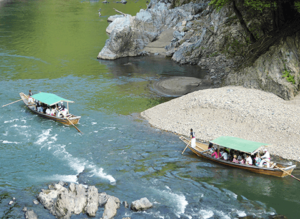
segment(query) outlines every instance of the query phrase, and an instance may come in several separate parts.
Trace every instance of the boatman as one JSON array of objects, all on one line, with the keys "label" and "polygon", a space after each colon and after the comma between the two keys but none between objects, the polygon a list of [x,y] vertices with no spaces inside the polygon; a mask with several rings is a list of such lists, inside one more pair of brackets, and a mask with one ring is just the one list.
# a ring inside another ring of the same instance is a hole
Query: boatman
[{"label": "boatman", "polygon": [[270,166],[270,154],[267,149],[264,149],[263,152],[266,153],[262,156],[261,157],[260,167],[262,167],[265,162],[267,164],[267,168],[271,167]]},{"label": "boatman", "polygon": [[32,96],[33,94],[30,89],[29,91],[29,96]]},{"label": "boatman", "polygon": [[195,148],[196,144],[195,132],[193,132],[193,129],[190,129],[191,144],[191,147]]}]

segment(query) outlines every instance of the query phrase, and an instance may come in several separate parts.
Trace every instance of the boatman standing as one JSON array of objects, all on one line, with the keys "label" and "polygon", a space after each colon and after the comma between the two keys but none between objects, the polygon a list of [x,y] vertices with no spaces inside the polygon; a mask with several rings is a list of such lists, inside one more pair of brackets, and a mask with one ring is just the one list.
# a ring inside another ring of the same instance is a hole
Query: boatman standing
[{"label": "boatman standing", "polygon": [[267,149],[264,149],[263,152],[266,153],[262,156],[261,157],[261,161],[259,166],[262,167],[265,162],[267,164],[267,168],[271,167],[270,166],[270,154]]},{"label": "boatman standing", "polygon": [[196,144],[195,132],[193,132],[193,129],[190,129],[191,144],[191,147],[195,148]]}]

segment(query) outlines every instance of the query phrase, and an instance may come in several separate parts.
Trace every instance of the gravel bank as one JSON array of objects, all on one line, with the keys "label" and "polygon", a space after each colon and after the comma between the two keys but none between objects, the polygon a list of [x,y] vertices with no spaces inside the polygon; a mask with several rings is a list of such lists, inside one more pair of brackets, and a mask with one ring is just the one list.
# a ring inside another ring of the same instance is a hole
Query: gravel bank
[{"label": "gravel bank", "polygon": [[270,153],[290,160],[300,161],[300,150],[297,150],[300,140],[300,104],[298,100],[286,101],[273,94],[258,90],[239,87],[223,87],[214,89],[200,90],[172,100],[149,109],[141,113],[141,116],[148,120],[150,124],[157,128],[183,135],[189,135],[190,128],[194,129],[197,139],[210,140],[222,136],[234,136],[249,140],[263,142],[271,144],[269,148]]}]

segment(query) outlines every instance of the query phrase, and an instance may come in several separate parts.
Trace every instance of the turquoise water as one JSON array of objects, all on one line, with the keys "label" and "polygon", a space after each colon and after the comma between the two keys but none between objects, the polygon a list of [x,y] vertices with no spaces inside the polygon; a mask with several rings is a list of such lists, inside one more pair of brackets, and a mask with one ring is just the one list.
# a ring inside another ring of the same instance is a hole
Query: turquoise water
[{"label": "turquoise water", "polygon": [[[114,3],[107,4],[97,1],[12,1],[0,3],[0,101],[2,105],[18,100],[20,91],[27,93],[30,88],[35,93],[41,91],[54,93],[76,102],[69,107],[73,114],[82,116],[78,128],[85,134],[81,135],[72,127],[67,127],[55,122],[43,119],[33,114],[20,102],[1,108],[0,121],[0,218],[25,218],[21,208],[25,206],[33,210],[42,218],[54,218],[41,206],[32,203],[41,189],[54,182],[63,181],[96,185],[100,192],[104,191],[127,203],[146,196],[155,206],[146,212],[134,213],[123,207],[119,209],[116,219],[128,216],[132,218],[232,218],[240,216],[253,216],[266,218],[274,214],[282,214],[290,218],[297,218],[299,203],[299,182],[289,177],[282,179],[247,172],[218,165],[198,158],[189,151],[180,155],[185,146],[175,135],[161,131],[152,127],[138,115],[141,111],[171,99],[156,93],[151,86],[152,82],[166,77],[183,75],[203,77],[205,73],[195,66],[180,66],[167,59],[152,57],[125,58],[114,61],[97,60],[96,57],[108,37],[105,32],[107,16],[115,14],[113,7],[123,12],[134,14],[141,8],[147,7],[145,1],[130,1],[125,5]],[[7,205],[13,196],[18,201],[12,206]],[[96,219],[101,217],[103,209],[99,208]],[[86,218],[85,214],[71,218]],[[295,170],[295,176],[300,176],[299,170]],[[100,7],[102,16],[97,15]]]}]

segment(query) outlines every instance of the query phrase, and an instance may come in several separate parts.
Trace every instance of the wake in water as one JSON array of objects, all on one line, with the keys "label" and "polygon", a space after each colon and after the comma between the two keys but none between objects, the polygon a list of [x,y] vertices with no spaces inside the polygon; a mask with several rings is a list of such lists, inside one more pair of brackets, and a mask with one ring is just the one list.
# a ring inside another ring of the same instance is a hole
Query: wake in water
[{"label": "wake in water", "polygon": [[60,159],[72,169],[76,173],[73,175],[62,175],[56,174],[50,177],[45,178],[48,180],[51,179],[56,181],[59,180],[67,182],[78,182],[78,176],[84,171],[88,171],[90,176],[91,177],[95,176],[109,181],[113,185],[117,183],[113,176],[109,175],[110,174],[105,173],[102,167],[98,167],[91,161],[87,160],[83,158],[79,158],[75,157],[66,150],[66,145],[60,144],[56,144],[57,140],[57,134],[53,135],[50,134],[51,130],[52,129],[48,129],[43,131],[38,137],[37,141],[34,143],[37,145],[41,145],[40,150],[45,149],[53,151],[53,156]]}]

